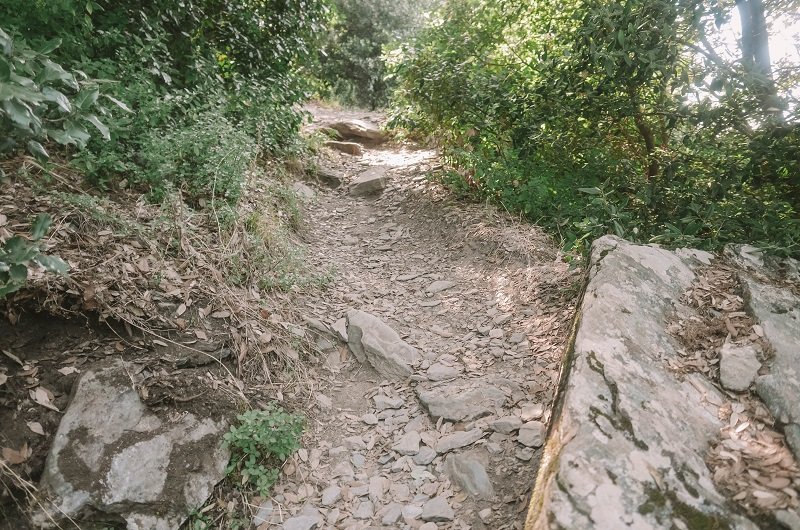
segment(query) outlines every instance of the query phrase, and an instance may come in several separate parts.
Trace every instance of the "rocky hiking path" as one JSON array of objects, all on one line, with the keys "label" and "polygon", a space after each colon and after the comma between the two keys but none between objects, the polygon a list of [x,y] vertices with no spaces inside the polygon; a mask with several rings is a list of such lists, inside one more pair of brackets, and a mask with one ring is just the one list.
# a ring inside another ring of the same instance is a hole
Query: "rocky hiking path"
[{"label": "rocky hiking path", "polygon": [[[296,184],[295,188],[305,199],[310,265],[333,278],[322,293],[302,295],[295,302],[306,318],[306,330],[323,353],[323,363],[308,373],[314,399],[303,449],[284,466],[284,479],[261,506],[254,522],[261,528],[308,529],[425,528],[521,528],[557,384],[561,354],[574,309],[572,283],[578,279],[541,232],[484,206],[457,204],[425,174],[438,164],[436,152],[403,145],[379,143],[356,130],[356,143],[342,137],[342,143],[359,145],[361,156],[342,153],[336,143],[319,157],[319,185]],[[379,115],[312,107],[316,127],[333,125],[347,136],[353,136],[353,119],[381,120]],[[373,129],[368,123],[355,123],[355,129]]]}]

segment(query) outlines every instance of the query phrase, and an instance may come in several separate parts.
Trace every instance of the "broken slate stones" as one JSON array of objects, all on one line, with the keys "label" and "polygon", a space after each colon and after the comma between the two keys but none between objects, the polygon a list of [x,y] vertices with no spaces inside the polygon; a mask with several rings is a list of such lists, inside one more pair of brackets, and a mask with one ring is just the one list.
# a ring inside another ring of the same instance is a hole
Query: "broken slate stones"
[{"label": "broken slate stones", "polygon": [[356,156],[362,156],[364,152],[363,147],[357,143],[350,142],[332,141],[326,141],[323,145],[329,148],[348,154]]},{"label": "broken slate stones", "polygon": [[411,375],[413,366],[419,363],[422,357],[418,350],[405,342],[400,337],[393,329],[372,314],[357,310],[351,310],[347,314],[348,345],[356,358],[361,362],[367,362],[384,377],[395,379],[403,379]]},{"label": "broken slate stones", "polygon": [[439,417],[451,422],[471,421],[492,414],[504,404],[506,397],[502,391],[494,386],[480,380],[473,382],[462,380],[457,380],[427,389],[421,386],[417,387],[417,394],[421,403],[428,411],[431,417],[436,421]]},{"label": "broken slate stones", "polygon": [[455,513],[445,497],[437,496],[427,501],[422,508],[422,513],[420,517],[423,521],[434,522],[444,522],[453,520]]},{"label": "broken slate stones", "polygon": [[120,361],[83,374],[79,380],[72,400],[63,417],[48,456],[42,480],[42,488],[53,502],[53,512],[37,514],[37,525],[45,527],[66,517],[78,520],[88,516],[103,520],[110,514],[122,514],[129,528],[167,530],[179,527],[191,511],[206,501],[216,483],[224,477],[230,453],[222,445],[222,437],[228,426],[227,421],[201,418],[187,412],[176,421],[167,422],[149,412],[132,386],[128,373]]}]

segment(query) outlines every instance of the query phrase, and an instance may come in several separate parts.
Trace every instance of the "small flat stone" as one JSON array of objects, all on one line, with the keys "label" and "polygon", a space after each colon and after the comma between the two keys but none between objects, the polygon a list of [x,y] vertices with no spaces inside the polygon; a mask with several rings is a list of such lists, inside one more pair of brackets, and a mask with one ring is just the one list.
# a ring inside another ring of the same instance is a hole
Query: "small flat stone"
[{"label": "small flat stone", "polygon": [[388,409],[397,409],[402,408],[404,404],[404,400],[399,397],[390,397],[382,394],[378,394],[373,396],[373,400],[378,411],[382,411]]},{"label": "small flat stone", "polygon": [[253,526],[259,526],[269,521],[270,520],[274,510],[273,504],[271,500],[266,500],[259,506],[259,510],[253,518],[252,521]]},{"label": "small flat stone", "polygon": [[374,504],[370,501],[366,500],[361,502],[353,514],[354,519],[371,519],[374,514]]},{"label": "small flat stone", "polygon": [[448,475],[454,483],[458,484],[464,491],[474,498],[488,500],[494,497],[494,489],[484,466],[478,460],[465,455],[460,455],[450,454],[445,461],[445,468]]},{"label": "small flat stone", "polygon": [[324,410],[331,409],[333,405],[331,398],[323,394],[317,393],[315,396],[316,401],[320,408]]},{"label": "small flat stone", "polygon": [[434,450],[426,445],[425,445],[420,448],[418,453],[414,455],[412,459],[415,464],[422,466],[430,464],[436,457],[438,453]]},{"label": "small flat stone", "polygon": [[362,422],[368,425],[377,425],[379,421],[376,415],[371,413],[367,413],[369,414],[364,414],[361,418]]},{"label": "small flat stone", "polygon": [[522,425],[519,430],[518,441],[523,445],[529,447],[541,447],[544,443],[544,438],[546,430],[544,424],[538,421],[531,421]]},{"label": "small flat stone", "polygon": [[362,156],[364,152],[363,147],[357,143],[351,142],[330,141],[326,141],[323,145],[327,147],[344,153],[349,154],[356,156]]},{"label": "small flat stone", "polygon": [[341,488],[337,486],[333,485],[323,490],[321,504],[324,506],[332,506],[341,499]]},{"label": "small flat stone", "polygon": [[518,449],[515,453],[516,458],[520,460],[525,462],[529,461],[533,458],[534,454],[534,450],[527,447],[523,447]]},{"label": "small flat stone", "polygon": [[479,518],[480,518],[482,522],[487,523],[491,518],[492,512],[491,508],[486,508],[478,512]]},{"label": "small flat stone", "polygon": [[409,431],[402,436],[396,445],[392,447],[393,450],[403,455],[412,456],[418,454],[420,449],[419,445],[421,440],[419,432],[414,431]]},{"label": "small flat stone", "polygon": [[422,524],[419,528],[419,530],[436,530],[438,529],[438,525],[436,523],[432,522],[427,522]]},{"label": "small flat stone", "polygon": [[396,524],[400,519],[402,515],[402,507],[399,503],[393,502],[386,507],[386,510],[380,522],[385,526],[391,526]]},{"label": "small flat stone", "polygon": [[521,407],[520,417],[523,422],[527,422],[540,419],[543,415],[544,411],[543,405],[539,404],[528,404]]},{"label": "small flat stone", "polygon": [[439,280],[433,282],[426,287],[425,291],[432,294],[440,292],[445,290],[450,289],[456,286],[456,282],[443,280]]},{"label": "small flat stone", "polygon": [[420,517],[423,521],[434,522],[439,522],[452,521],[455,515],[453,510],[445,497],[437,496],[424,503]]},{"label": "small flat stone", "polygon": [[520,333],[514,333],[509,337],[508,341],[513,344],[519,344],[525,341],[526,338],[524,334]]},{"label": "small flat stone", "polygon": [[362,450],[366,449],[366,444],[361,436],[352,436],[344,439],[342,443],[347,449],[356,450]]},{"label": "small flat stone", "polygon": [[441,437],[437,443],[436,449],[439,454],[445,453],[454,449],[465,447],[474,443],[482,438],[485,433],[481,430],[476,428],[469,431],[461,431]]},{"label": "small flat stone", "polygon": [[489,337],[493,339],[499,339],[503,337],[504,335],[504,331],[500,328],[494,328],[489,331]]},{"label": "small flat stone", "polygon": [[519,416],[506,416],[501,418],[500,418],[491,423],[491,428],[497,432],[504,434],[510,434],[519,429],[523,423]]},{"label": "small flat stone", "polygon": [[428,379],[432,381],[442,381],[454,379],[460,375],[460,370],[455,367],[449,366],[439,363],[433,363],[428,369],[426,373]]},{"label": "small flat stone", "polygon": [[321,516],[301,515],[299,516],[293,517],[283,522],[282,529],[285,530],[315,530],[322,522]]}]

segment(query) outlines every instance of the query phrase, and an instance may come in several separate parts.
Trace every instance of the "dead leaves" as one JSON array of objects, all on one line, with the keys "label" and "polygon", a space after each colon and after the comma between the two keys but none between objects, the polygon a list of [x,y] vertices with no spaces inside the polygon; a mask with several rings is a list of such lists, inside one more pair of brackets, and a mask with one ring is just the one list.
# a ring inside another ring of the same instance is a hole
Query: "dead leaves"
[{"label": "dead leaves", "polygon": [[57,412],[60,412],[58,408],[52,403],[54,396],[52,392],[45,388],[41,386],[29,391],[30,398],[35,402],[40,405]]},{"label": "dead leaves", "polygon": [[2,447],[2,457],[8,464],[14,465],[23,463],[29,459],[32,454],[32,449],[25,442],[22,447],[18,450],[6,447]]},{"label": "dead leaves", "polygon": [[796,509],[800,504],[800,469],[783,436],[768,427],[766,422],[771,420],[765,406],[756,402],[726,404],[721,410],[722,419],[729,424],[721,430],[721,440],[711,448],[707,462],[712,469],[714,482],[751,513],[791,508]]}]

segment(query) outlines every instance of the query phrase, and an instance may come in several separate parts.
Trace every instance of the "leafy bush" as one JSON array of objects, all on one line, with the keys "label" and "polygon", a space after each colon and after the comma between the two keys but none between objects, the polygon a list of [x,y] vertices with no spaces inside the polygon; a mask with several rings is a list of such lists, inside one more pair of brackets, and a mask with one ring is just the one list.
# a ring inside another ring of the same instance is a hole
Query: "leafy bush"
[{"label": "leafy bush", "polygon": [[[106,116],[110,112],[99,103],[100,91],[98,83],[79,70],[69,72],[48,57],[61,44],[58,39],[44,43],[37,49],[33,49],[23,41],[12,37],[0,27],[0,129],[5,133],[0,139],[0,154],[11,152],[22,142],[29,152],[40,159],[45,159],[49,156],[42,143],[52,139],[62,145],[85,146],[91,136],[88,127],[92,127],[106,140],[110,139],[109,129],[98,116]],[[126,105],[105,94],[107,99],[124,108]]]},{"label": "leafy bush", "polygon": [[69,268],[67,264],[57,256],[47,255],[42,253],[37,243],[46,233],[51,223],[51,218],[45,214],[39,214],[31,227],[31,236],[29,240],[17,235],[11,238],[0,248],[0,299],[24,287],[28,277],[28,270],[32,262],[36,263],[47,271],[62,274],[66,274]]},{"label": "leafy bush", "polygon": [[190,204],[197,205],[201,200],[235,202],[239,197],[246,172],[254,160],[257,153],[255,142],[231,123],[220,112],[210,111],[200,115],[192,123],[169,130],[156,129],[142,141],[140,157],[142,166],[136,172],[135,180],[146,184],[155,198],[160,199],[168,189],[179,189]]},{"label": "leafy bush", "polygon": [[450,0],[437,12],[428,28],[392,54],[391,71],[399,83],[393,99],[393,123],[437,139],[453,169],[449,182],[518,210],[557,233],[568,248],[586,249],[586,243],[607,232],[642,241],[715,248],[732,241],[745,241],[788,255],[800,256],[800,102],[795,88],[800,82],[800,64],[784,64],[772,72],[755,72],[747,61],[724,61],[706,44],[735,7],[654,0],[634,0],[617,4],[599,1],[550,3],[527,0]]},{"label": "leafy bush", "polygon": [[293,452],[300,448],[300,439],[304,430],[305,420],[300,416],[286,413],[281,407],[272,404],[263,410],[250,410],[238,416],[239,425],[232,428],[224,437],[225,442],[232,452],[232,458],[227,472],[239,471],[243,485],[248,484],[256,488],[260,495],[267,496],[270,488],[274,485],[279,475],[278,468]]}]

